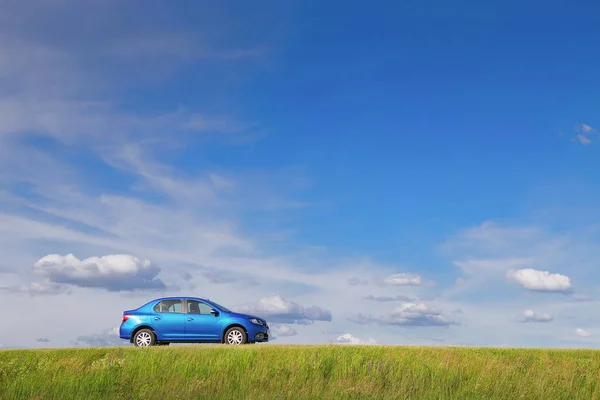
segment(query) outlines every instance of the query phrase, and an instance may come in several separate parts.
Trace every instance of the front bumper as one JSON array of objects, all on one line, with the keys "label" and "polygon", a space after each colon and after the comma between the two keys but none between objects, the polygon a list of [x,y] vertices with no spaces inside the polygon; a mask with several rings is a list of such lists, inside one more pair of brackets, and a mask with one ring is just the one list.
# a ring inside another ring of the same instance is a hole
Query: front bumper
[{"label": "front bumper", "polygon": [[267,333],[259,333],[257,334],[256,334],[252,340],[252,341],[259,342],[268,342],[269,340],[269,334]]},{"label": "front bumper", "polygon": [[248,341],[253,342],[269,342],[270,330],[268,326],[253,325],[247,330],[248,337]]}]

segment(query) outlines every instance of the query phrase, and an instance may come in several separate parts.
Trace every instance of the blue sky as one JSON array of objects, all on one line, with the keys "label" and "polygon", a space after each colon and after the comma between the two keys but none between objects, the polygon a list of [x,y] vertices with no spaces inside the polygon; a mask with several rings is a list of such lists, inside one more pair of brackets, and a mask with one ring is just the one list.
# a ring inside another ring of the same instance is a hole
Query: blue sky
[{"label": "blue sky", "polygon": [[[18,295],[45,320],[45,305],[62,310],[45,331],[23,335],[19,329],[1,327],[0,344],[6,347],[49,347],[114,343],[121,312],[164,294],[197,294],[271,318],[282,343],[363,342],[367,343],[579,347],[597,347],[600,339],[594,317],[600,281],[596,273],[600,245],[598,96],[600,59],[594,55],[600,36],[598,4],[495,2],[337,2],[178,2],[176,6],[156,1],[33,1],[26,6],[12,0],[0,0],[4,12],[0,19],[0,116],[0,301]],[[105,304],[83,328],[79,323],[98,302]]]}]

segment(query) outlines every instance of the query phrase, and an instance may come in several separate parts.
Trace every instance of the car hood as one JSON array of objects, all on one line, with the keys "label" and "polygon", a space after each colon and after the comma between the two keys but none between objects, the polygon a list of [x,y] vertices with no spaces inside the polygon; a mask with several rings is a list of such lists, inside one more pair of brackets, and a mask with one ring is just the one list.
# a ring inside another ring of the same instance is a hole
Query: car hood
[{"label": "car hood", "polygon": [[245,318],[255,318],[261,320],[266,321],[264,318],[249,314],[239,313],[233,312],[228,313],[228,315],[232,317]]}]

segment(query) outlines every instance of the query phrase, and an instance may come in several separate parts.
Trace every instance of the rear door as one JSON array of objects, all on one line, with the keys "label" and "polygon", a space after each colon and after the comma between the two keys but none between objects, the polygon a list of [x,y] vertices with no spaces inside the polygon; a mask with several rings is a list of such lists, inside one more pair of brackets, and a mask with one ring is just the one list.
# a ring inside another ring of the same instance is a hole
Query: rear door
[{"label": "rear door", "polygon": [[154,308],[154,314],[151,318],[151,322],[155,328],[158,338],[164,340],[185,340],[185,324],[186,316],[182,309],[183,305],[182,299],[170,299],[168,300],[164,300],[156,304]]},{"label": "rear door", "polygon": [[219,340],[221,332],[221,315],[216,316],[210,312],[213,307],[206,303],[196,300],[188,300],[186,301],[187,305],[186,310],[187,311],[185,328],[187,340]]}]

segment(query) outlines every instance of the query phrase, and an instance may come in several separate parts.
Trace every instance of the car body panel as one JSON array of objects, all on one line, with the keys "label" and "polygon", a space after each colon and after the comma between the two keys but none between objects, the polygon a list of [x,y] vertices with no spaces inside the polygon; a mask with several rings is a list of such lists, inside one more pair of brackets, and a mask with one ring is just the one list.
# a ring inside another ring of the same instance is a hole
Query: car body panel
[{"label": "car body panel", "polygon": [[[129,316],[127,320],[121,323],[119,330],[119,336],[132,342],[134,334],[140,329],[144,327],[152,329],[156,334],[157,342],[174,342],[178,343],[187,342],[193,343],[204,342],[221,342],[226,330],[235,325],[240,326],[246,331],[249,342],[268,342],[270,331],[268,324],[264,319],[257,316],[234,312],[207,299],[195,297],[167,297],[153,300],[136,309],[126,310],[123,314]],[[252,323],[251,319],[259,320],[260,324]]]}]

